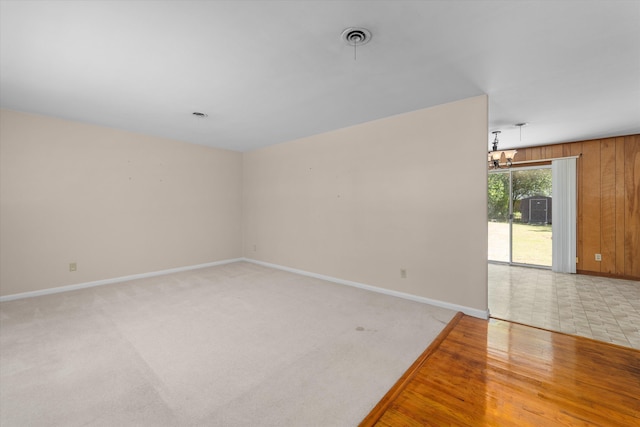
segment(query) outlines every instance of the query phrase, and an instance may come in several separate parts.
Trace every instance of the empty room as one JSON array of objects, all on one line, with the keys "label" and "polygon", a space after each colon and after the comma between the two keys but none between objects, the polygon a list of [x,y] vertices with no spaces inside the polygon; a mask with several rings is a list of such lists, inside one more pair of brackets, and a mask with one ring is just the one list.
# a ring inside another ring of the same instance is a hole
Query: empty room
[{"label": "empty room", "polygon": [[187,426],[634,425],[640,420],[640,2],[503,1],[24,1],[0,0],[0,426]]}]

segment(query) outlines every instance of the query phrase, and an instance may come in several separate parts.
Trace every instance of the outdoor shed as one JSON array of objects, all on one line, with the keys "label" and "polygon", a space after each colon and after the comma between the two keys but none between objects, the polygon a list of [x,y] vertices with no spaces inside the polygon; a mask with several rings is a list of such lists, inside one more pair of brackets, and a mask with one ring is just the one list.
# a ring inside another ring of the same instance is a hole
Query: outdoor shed
[{"label": "outdoor shed", "polygon": [[535,224],[552,224],[552,198],[545,196],[533,196],[531,197],[525,198],[520,201],[521,221],[522,223]]}]

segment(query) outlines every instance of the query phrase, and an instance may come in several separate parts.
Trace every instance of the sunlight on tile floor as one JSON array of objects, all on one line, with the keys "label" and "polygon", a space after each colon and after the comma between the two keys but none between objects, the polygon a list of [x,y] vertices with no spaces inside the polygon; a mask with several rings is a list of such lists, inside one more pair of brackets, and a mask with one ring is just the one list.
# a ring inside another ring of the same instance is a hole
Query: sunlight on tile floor
[{"label": "sunlight on tile floor", "polygon": [[549,270],[493,264],[488,266],[489,288],[489,305],[491,316],[497,318],[576,335],[587,337],[628,347],[640,349],[640,282],[584,275],[554,273]]}]

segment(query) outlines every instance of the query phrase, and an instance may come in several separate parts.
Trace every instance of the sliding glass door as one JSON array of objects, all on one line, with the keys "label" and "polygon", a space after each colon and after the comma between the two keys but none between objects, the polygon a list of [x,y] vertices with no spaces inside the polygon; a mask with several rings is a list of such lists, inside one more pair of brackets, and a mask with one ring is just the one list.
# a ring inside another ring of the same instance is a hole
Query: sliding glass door
[{"label": "sliding glass door", "polygon": [[488,260],[509,263],[511,255],[510,222],[510,195],[511,177],[508,171],[491,171],[488,177],[488,237],[489,241],[488,250]]},{"label": "sliding glass door", "polygon": [[514,169],[490,171],[488,181],[488,218],[489,260],[514,264],[552,267],[552,233],[551,229],[552,219],[551,215],[552,201],[552,176],[550,167],[530,167]]}]

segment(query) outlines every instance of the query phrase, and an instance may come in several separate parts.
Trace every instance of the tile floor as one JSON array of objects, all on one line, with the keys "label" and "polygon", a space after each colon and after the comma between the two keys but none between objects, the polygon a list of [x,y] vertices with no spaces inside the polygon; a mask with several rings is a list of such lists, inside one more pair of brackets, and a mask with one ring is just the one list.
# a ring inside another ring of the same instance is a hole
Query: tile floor
[{"label": "tile floor", "polygon": [[489,308],[492,317],[571,334],[583,336],[628,347],[640,349],[640,281],[623,280],[584,275],[554,273],[549,270],[493,264],[488,266],[489,286]]}]

